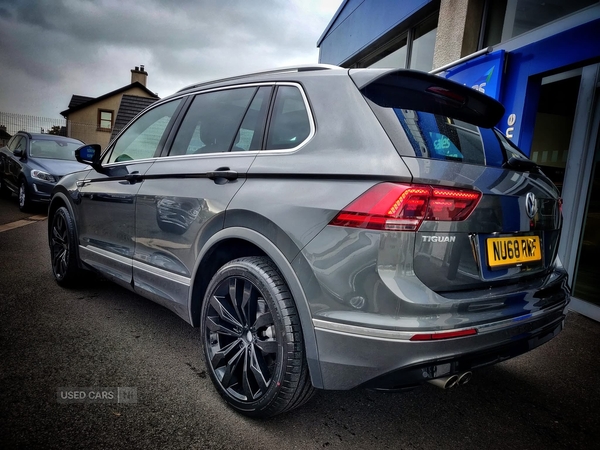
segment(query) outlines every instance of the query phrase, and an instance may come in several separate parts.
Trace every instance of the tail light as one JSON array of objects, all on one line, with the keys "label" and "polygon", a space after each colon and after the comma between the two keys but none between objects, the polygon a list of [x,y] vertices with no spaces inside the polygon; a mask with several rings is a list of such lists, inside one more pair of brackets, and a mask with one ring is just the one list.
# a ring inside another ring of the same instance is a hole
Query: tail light
[{"label": "tail light", "polygon": [[419,185],[388,183],[382,183],[374,186],[347,206],[331,221],[330,225],[380,230],[399,231],[416,231],[424,220],[441,221],[458,221],[466,219],[477,205],[481,197],[481,193],[476,191],[425,185]]}]

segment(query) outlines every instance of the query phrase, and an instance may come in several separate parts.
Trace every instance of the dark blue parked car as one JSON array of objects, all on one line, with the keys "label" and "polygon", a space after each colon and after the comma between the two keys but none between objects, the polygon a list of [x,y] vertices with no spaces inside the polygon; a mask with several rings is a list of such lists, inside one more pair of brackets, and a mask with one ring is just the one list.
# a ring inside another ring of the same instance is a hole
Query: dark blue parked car
[{"label": "dark blue parked car", "polygon": [[0,195],[10,195],[12,191],[17,194],[19,199],[19,208],[24,212],[35,202],[49,202],[52,188],[63,175],[87,168],[75,160],[74,150],[84,144],[79,140],[61,136],[46,134],[38,134],[19,131],[11,138],[6,147],[0,148]]}]

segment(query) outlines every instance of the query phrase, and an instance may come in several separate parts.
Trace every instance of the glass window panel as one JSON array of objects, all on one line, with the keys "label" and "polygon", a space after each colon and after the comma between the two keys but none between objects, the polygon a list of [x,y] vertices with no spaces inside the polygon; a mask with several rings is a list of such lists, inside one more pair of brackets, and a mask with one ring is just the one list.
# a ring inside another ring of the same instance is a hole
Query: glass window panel
[{"label": "glass window panel", "polygon": [[412,48],[410,64],[410,68],[423,71],[430,71],[433,67],[433,62],[435,43],[437,32],[437,18],[431,18],[420,26],[416,28],[414,40],[412,44]]},{"label": "glass window panel", "polygon": [[597,146],[594,163],[592,170],[585,217],[579,251],[578,261],[575,278],[574,295],[576,297],[594,304],[600,306],[600,292],[598,289],[598,274],[600,274],[600,258],[597,257],[600,252],[600,146]]},{"label": "glass window panel", "polygon": [[487,2],[487,13],[484,46],[494,45],[505,41],[587,7],[598,3],[598,0],[547,0],[543,1],[535,0],[495,0]]},{"label": "glass window panel", "polygon": [[371,68],[406,68],[406,61],[407,51],[406,38],[403,42],[401,47],[384,57],[378,60],[372,64],[367,66]]},{"label": "glass window panel", "polygon": [[291,86],[281,86],[278,89],[267,139],[267,149],[286,149],[293,148],[301,144],[310,135],[310,123],[304,100],[301,93],[298,88]]},{"label": "glass window panel", "polygon": [[112,129],[113,113],[112,111],[104,111],[100,110],[99,113],[99,128],[108,129]]},{"label": "glass window panel", "polygon": [[119,138],[114,146],[108,161],[109,163],[116,162],[149,158],[154,157],[161,139],[177,108],[182,99],[178,99],[164,104],[150,110],[136,120]]},{"label": "glass window panel", "polygon": [[257,89],[256,87],[232,89],[211,92],[197,95],[189,109],[178,131],[169,155],[173,156],[187,154],[201,154],[223,152],[229,151],[232,146],[241,122]]},{"label": "glass window panel", "polygon": [[232,151],[240,151],[257,150],[261,149],[264,132],[265,121],[268,110],[270,95],[272,88],[264,86],[259,89],[252,102],[237,133]]},{"label": "glass window panel", "polygon": [[566,167],[566,161],[571,139],[571,134],[575,118],[576,104],[581,81],[581,68],[576,70],[547,77],[542,79],[531,148],[531,159],[542,167],[542,171],[552,180],[561,191]]}]

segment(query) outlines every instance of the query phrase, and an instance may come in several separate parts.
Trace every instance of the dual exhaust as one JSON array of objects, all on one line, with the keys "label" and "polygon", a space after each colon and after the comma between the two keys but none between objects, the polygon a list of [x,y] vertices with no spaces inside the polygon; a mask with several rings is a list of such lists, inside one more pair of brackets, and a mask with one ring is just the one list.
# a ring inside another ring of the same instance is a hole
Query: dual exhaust
[{"label": "dual exhaust", "polygon": [[463,385],[467,383],[471,380],[472,376],[472,371],[467,371],[465,372],[445,377],[436,378],[428,381],[431,384],[440,388],[445,389],[449,389],[454,387]]}]

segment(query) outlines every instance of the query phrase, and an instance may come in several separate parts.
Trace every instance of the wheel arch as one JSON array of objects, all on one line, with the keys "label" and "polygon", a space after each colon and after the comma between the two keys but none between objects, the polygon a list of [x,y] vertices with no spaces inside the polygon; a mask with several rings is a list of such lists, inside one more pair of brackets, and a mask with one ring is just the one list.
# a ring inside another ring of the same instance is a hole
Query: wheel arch
[{"label": "wheel arch", "polygon": [[274,243],[262,234],[252,229],[240,227],[230,227],[221,230],[209,238],[200,251],[193,273],[193,280],[189,295],[188,304],[189,321],[194,326],[199,326],[200,309],[207,286],[216,271],[225,263],[238,257],[263,255],[269,257],[274,263],[287,283],[297,308],[304,338],[305,352],[312,383],[314,387],[319,388],[323,386],[320,368],[316,338],[312,324],[312,319],[307,298],[300,282],[290,262]]},{"label": "wheel arch", "polygon": [[77,218],[71,203],[69,195],[59,190],[54,192],[51,198],[47,213],[48,221],[48,243],[50,246],[50,241],[52,230],[53,214],[61,207],[66,207],[75,224],[75,229],[74,231],[76,239],[75,252],[77,259],[79,268],[85,268],[83,265],[79,256],[79,243],[77,222]]}]

